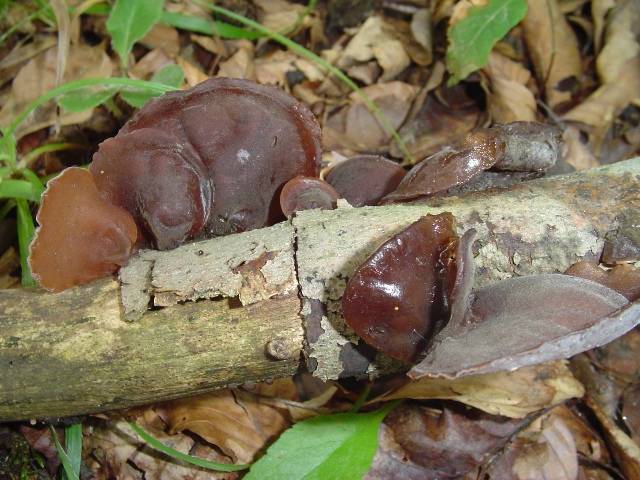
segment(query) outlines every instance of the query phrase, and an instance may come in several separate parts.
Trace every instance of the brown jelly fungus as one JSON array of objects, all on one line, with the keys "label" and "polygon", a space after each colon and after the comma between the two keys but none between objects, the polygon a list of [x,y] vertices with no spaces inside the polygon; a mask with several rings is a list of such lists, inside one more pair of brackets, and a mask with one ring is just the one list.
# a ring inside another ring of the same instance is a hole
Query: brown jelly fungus
[{"label": "brown jelly fungus", "polygon": [[112,273],[127,262],[136,241],[136,225],[131,215],[125,210],[105,200],[100,194],[90,173],[83,169],[73,167],[65,170],[56,178],[50,181],[42,199],[42,203],[36,218],[40,225],[30,248],[29,264],[33,275],[43,288],[53,291],[60,291],[75,285],[82,284]]},{"label": "brown jelly fungus", "polygon": [[281,192],[280,197],[280,204],[282,211],[287,217],[291,217],[294,212],[311,209],[317,209],[330,210],[336,208],[336,206],[339,195],[332,186],[320,179],[311,177],[297,176],[286,183]]},{"label": "brown jelly fungus", "polygon": [[395,190],[407,172],[397,163],[380,156],[372,155],[359,155],[343,161],[331,168],[325,177],[326,181],[334,187],[341,197],[347,200],[352,206],[357,207],[368,205],[377,205],[381,198]]},{"label": "brown jelly fungus", "polygon": [[348,325],[368,344],[390,356],[406,362],[411,362],[422,352],[428,340],[446,319],[443,285],[443,266],[440,262],[442,252],[455,239],[454,218],[449,212],[436,215],[426,215],[382,244],[356,271],[349,281],[342,299],[343,315]]},{"label": "brown jelly fungus", "polygon": [[244,231],[269,225],[283,218],[279,203],[279,192],[287,181],[298,175],[317,176],[319,171],[320,152],[320,129],[313,115],[305,106],[283,91],[244,80],[214,77],[186,91],[172,92],[149,102],[121,129],[117,136],[102,144],[91,167],[100,189],[117,204],[131,210],[140,228],[158,248],[171,248],[187,239],[199,236],[215,236]]}]

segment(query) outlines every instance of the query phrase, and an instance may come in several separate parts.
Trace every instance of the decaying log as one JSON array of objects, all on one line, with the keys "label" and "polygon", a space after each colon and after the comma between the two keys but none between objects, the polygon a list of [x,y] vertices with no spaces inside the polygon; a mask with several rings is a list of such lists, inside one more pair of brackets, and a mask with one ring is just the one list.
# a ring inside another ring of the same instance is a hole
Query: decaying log
[{"label": "decaying log", "polygon": [[398,365],[376,356],[349,333],[340,314],[340,300],[346,281],[360,263],[388,237],[426,213],[450,211],[458,218],[458,231],[474,228],[479,232],[476,245],[477,287],[511,276],[563,270],[579,258],[600,256],[604,235],[616,225],[616,217],[627,209],[640,208],[640,158],[594,170],[530,182],[505,190],[438,199],[422,204],[303,212],[294,221],[251,232],[189,244],[169,252],[142,251],[121,274],[121,284],[111,278],[56,294],[24,290],[0,290],[0,420],[73,415],[131,406],[193,394],[233,384],[291,375],[299,368],[303,342],[308,366],[322,379],[385,371]]}]

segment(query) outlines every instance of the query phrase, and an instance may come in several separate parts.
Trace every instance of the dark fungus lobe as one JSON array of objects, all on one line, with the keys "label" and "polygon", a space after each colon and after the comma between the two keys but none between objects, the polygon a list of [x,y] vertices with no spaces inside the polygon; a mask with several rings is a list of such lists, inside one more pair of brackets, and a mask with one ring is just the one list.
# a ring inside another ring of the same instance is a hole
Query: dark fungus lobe
[{"label": "dark fungus lobe", "polygon": [[490,129],[496,132],[505,143],[505,153],[494,166],[495,169],[501,170],[525,172],[543,172],[554,166],[561,155],[561,130],[555,126],[534,122],[515,122],[507,124],[494,126]]},{"label": "dark fungus lobe", "polygon": [[182,139],[157,129],[146,128],[121,134],[102,143],[89,168],[94,177],[99,190],[114,204],[124,208],[132,214],[143,235],[159,249],[170,249],[197,235],[203,228],[209,216],[213,195],[213,191],[207,172],[196,151]]},{"label": "dark fungus lobe", "polygon": [[283,91],[244,80],[217,77],[204,82],[189,90],[170,93],[150,102],[135,115],[118,134],[117,139],[133,131],[149,128],[159,132],[166,131],[177,132],[182,144],[194,149],[208,173],[215,193],[205,228],[206,235],[223,235],[262,227],[283,219],[279,204],[279,191],[287,181],[298,175],[318,176],[321,151],[320,142],[320,129],[315,118],[308,108]]},{"label": "dark fungus lobe", "polygon": [[490,129],[480,129],[468,135],[460,145],[446,149],[428,158],[414,166],[407,174],[394,192],[383,198],[382,203],[390,203],[408,201],[424,197],[430,196],[466,182],[481,172],[490,168],[504,155],[505,141]]},{"label": "dark fungus lobe", "polygon": [[311,209],[319,209],[328,210],[335,209],[339,195],[332,186],[320,179],[310,177],[298,176],[286,182],[280,194],[280,204],[282,211],[286,217],[291,217],[294,212]]},{"label": "dark fungus lobe", "polygon": [[442,290],[442,267],[439,263],[441,253],[455,237],[454,218],[449,212],[436,215],[426,215],[381,245],[356,271],[347,284],[342,300],[343,315],[347,323],[365,342],[389,356],[407,362],[413,361],[422,351],[442,319],[444,306]]},{"label": "dark fungus lobe", "polygon": [[339,163],[330,169],[326,176],[326,181],[334,187],[341,197],[347,200],[352,206],[357,207],[368,205],[377,205],[381,198],[395,190],[407,172],[397,163],[380,156],[372,155],[360,155],[348,159]]}]

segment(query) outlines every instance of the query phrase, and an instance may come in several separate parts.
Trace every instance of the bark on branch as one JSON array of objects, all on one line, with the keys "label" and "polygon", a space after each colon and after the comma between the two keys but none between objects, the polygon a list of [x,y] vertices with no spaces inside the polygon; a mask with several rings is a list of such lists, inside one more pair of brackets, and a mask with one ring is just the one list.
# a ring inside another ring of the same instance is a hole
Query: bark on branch
[{"label": "bark on branch", "polygon": [[309,368],[323,379],[379,372],[399,367],[360,344],[345,326],[340,313],[340,299],[347,280],[356,268],[380,243],[424,214],[450,211],[457,217],[459,232],[472,228],[478,230],[477,255],[477,287],[515,275],[561,271],[580,258],[600,256],[605,233],[615,227],[616,217],[626,209],[640,208],[640,158],[598,169],[535,181],[506,190],[435,200],[422,204],[304,212],[292,222],[256,231],[190,244],[168,252],[142,251],[121,274],[121,283],[110,278],[57,294],[23,290],[0,290],[0,421],[71,415],[102,411],[184,396],[234,384],[292,375],[306,358]]}]

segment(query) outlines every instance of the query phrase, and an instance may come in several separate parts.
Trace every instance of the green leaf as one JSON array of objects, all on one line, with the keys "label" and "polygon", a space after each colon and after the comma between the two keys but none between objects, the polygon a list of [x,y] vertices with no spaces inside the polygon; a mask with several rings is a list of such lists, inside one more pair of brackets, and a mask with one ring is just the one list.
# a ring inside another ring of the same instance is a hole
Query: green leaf
[{"label": "green leaf", "polygon": [[192,456],[185,454],[166,445],[152,436],[134,422],[129,422],[129,426],[151,447],[173,458],[210,470],[226,472],[232,472],[246,470],[250,466],[241,464],[226,464],[213,462],[197,457]]},{"label": "green leaf", "polygon": [[189,15],[173,12],[163,11],[161,21],[173,27],[207,35],[215,35],[223,38],[234,39],[246,39],[253,40],[265,36],[258,32],[247,30],[227,23]]},{"label": "green leaf", "polygon": [[516,25],[524,18],[527,10],[527,0],[490,0],[486,5],[470,7],[467,16],[450,27],[448,31],[449,44],[446,58],[447,68],[451,74],[448,85],[453,85],[465,78],[472,72],[484,66],[488,63],[489,54],[495,43],[502,38]]},{"label": "green leaf", "polygon": [[[153,76],[151,81],[161,84],[178,88],[184,80],[184,73],[181,67],[175,64],[169,64],[157,71]],[[157,91],[141,89],[137,90],[131,91],[123,91],[121,94],[122,99],[134,107],[140,108],[149,100],[154,97],[160,95]]]},{"label": "green leaf", "polygon": [[94,108],[110,99],[117,91],[117,87],[106,88],[102,87],[88,87],[60,96],[57,100],[58,104],[67,112],[80,112]]},{"label": "green leaf", "polygon": [[[65,445],[71,469],[71,470],[75,476],[70,476],[65,466],[64,475],[68,480],[77,479],[80,471],[82,451],[82,444],[83,440],[82,431],[82,423],[77,423],[67,426],[65,429]],[[78,475],[74,474],[78,471]]]},{"label": "green leaf", "polygon": [[128,61],[128,56],[135,42],[144,37],[161,18],[164,0],[116,0],[108,19],[106,25],[107,30],[111,36],[113,49],[119,54],[122,63],[126,68]]},{"label": "green leaf", "polygon": [[11,199],[13,198],[27,200],[39,203],[43,188],[39,187],[30,181],[13,179],[0,180],[0,198]]},{"label": "green leaf", "polygon": [[376,450],[379,426],[385,416],[397,403],[391,403],[382,409],[367,413],[348,413],[320,416],[298,423],[283,433],[277,441],[269,447],[266,453],[258,462],[254,463],[244,480],[271,480],[324,479],[359,480],[369,469]]},{"label": "green leaf", "polygon": [[17,210],[17,226],[18,240],[22,274],[21,282],[24,287],[35,287],[36,283],[31,274],[27,260],[29,253],[29,246],[34,235],[35,227],[27,201],[24,199],[15,199]]},{"label": "green leaf", "polygon": [[[60,443],[56,432],[54,428],[50,426],[51,433],[55,444],[58,456],[63,466],[64,472],[63,478],[70,480],[75,480],[79,479],[80,467],[80,455],[77,455],[78,441],[81,454],[82,442],[82,429],[81,424],[75,424],[65,429],[65,440],[70,428],[72,437],[77,437],[71,439],[71,446],[68,439],[66,440],[67,446],[66,452]],[[79,426],[79,432],[80,438],[77,440],[78,430],[77,426]],[[71,453],[73,447],[73,456]]]}]

